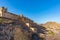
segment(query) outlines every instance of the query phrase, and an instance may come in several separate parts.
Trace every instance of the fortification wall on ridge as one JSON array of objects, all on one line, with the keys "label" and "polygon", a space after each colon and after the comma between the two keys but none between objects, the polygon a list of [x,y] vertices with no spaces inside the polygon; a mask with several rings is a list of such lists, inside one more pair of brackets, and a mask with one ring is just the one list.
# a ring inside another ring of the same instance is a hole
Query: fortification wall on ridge
[{"label": "fortification wall on ridge", "polygon": [[7,11],[7,9],[3,7],[1,7],[0,10],[0,17],[2,17],[14,19],[18,19],[18,15],[16,15]]}]

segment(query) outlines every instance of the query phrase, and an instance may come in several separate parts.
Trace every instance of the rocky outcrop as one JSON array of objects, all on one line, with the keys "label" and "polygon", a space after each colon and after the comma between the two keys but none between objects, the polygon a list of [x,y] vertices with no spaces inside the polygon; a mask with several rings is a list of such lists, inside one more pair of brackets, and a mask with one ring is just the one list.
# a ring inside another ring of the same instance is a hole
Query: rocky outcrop
[{"label": "rocky outcrop", "polygon": [[15,20],[2,17],[0,19],[0,39],[3,40],[41,40],[45,38],[40,36],[40,35],[45,33],[45,28],[43,26],[39,26],[39,25],[35,23],[31,20],[26,17],[22,16],[23,17],[19,17],[19,19]]},{"label": "rocky outcrop", "polygon": [[48,22],[43,25],[47,30],[50,30],[54,32],[55,33],[59,33],[60,31],[60,24],[55,22]]},{"label": "rocky outcrop", "polygon": [[47,29],[45,30],[47,30],[45,34],[46,36],[45,35],[46,40],[60,40],[60,24],[55,22],[48,22],[42,25]]},{"label": "rocky outcrop", "polygon": [[0,40],[44,40],[45,35],[44,37],[44,35],[46,30],[45,31],[46,28],[42,26],[40,26],[36,23],[30,19],[26,17],[25,17],[22,15],[16,15],[7,11],[7,8],[1,7],[0,10],[0,15],[1,13],[0,18]]}]

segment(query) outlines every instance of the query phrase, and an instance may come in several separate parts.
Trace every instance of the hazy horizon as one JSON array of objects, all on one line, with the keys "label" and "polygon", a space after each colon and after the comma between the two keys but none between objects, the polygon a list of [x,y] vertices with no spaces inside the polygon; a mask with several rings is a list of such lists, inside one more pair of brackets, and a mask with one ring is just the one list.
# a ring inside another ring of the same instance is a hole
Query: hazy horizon
[{"label": "hazy horizon", "polygon": [[60,23],[60,1],[58,0],[1,0],[0,3],[0,7],[4,6],[5,7],[9,10],[8,11],[18,15],[22,14],[21,13],[25,16],[29,18],[35,22],[40,23],[45,23],[49,21],[50,23],[50,21]]}]

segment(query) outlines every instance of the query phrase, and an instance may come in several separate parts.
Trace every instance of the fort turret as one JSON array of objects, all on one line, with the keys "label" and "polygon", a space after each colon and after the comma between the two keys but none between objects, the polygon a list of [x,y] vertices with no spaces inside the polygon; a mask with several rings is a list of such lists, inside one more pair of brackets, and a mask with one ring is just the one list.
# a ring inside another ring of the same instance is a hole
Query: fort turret
[{"label": "fort turret", "polygon": [[2,15],[7,12],[7,8],[1,7],[0,8],[0,17],[4,16]]},{"label": "fort turret", "polygon": [[0,7],[0,17],[8,18],[13,19],[18,19],[18,15],[16,15],[7,11],[7,8],[3,7]]}]

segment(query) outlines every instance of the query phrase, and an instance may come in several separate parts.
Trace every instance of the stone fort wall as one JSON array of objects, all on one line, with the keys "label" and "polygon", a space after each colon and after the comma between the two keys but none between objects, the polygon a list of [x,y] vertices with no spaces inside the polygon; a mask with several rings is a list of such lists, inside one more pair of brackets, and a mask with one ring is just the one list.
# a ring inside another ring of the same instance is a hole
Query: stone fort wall
[{"label": "stone fort wall", "polygon": [[7,8],[1,7],[0,10],[0,17],[2,17],[14,19],[18,19],[18,15],[16,15],[7,11]]}]

